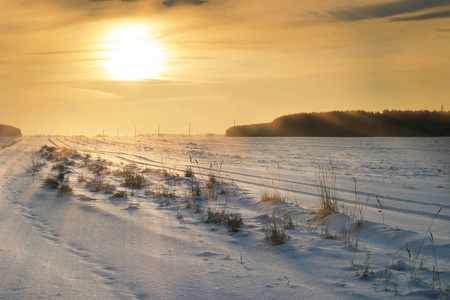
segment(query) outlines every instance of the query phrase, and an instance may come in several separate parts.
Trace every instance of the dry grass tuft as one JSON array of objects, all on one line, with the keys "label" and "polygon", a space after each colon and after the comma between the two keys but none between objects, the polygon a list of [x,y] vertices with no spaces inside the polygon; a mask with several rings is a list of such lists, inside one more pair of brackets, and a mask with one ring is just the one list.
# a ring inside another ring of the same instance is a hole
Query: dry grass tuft
[{"label": "dry grass tuft", "polygon": [[267,202],[278,203],[283,201],[283,199],[278,191],[274,189],[270,190],[265,190],[261,192],[261,201],[263,202]]},{"label": "dry grass tuft", "polygon": [[285,234],[285,230],[282,224],[279,224],[277,220],[275,212],[274,212],[270,218],[271,223],[270,223],[269,227],[269,231],[266,235],[265,239],[275,246],[281,245],[285,243],[289,240],[289,236]]},{"label": "dry grass tuft", "polygon": [[338,204],[338,200],[336,182],[336,176],[331,165],[330,167],[326,168],[322,166],[319,166],[319,170],[316,174],[316,178],[317,182],[319,195],[321,202],[321,206],[318,211],[317,214],[320,219],[322,219],[329,215],[335,213],[339,213]]}]

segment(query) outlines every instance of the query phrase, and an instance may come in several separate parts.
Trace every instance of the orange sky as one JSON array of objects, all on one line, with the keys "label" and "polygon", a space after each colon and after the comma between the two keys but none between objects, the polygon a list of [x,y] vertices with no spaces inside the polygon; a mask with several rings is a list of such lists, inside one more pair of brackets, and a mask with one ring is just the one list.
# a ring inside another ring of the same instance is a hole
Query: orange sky
[{"label": "orange sky", "polygon": [[136,125],[139,133],[155,133],[159,125],[164,133],[187,133],[190,122],[193,133],[223,133],[236,119],[237,124],[268,122],[281,115],[302,112],[338,110],[362,110],[379,111],[385,109],[438,110],[442,103],[446,109],[450,108],[450,0],[402,0],[398,1],[366,0],[287,0],[283,1],[261,0],[138,0],[134,1],[42,0],[3,1],[0,16],[0,123],[19,127],[25,135],[40,134],[100,134],[104,128],[106,134],[116,135],[118,127],[121,135],[132,135]]}]

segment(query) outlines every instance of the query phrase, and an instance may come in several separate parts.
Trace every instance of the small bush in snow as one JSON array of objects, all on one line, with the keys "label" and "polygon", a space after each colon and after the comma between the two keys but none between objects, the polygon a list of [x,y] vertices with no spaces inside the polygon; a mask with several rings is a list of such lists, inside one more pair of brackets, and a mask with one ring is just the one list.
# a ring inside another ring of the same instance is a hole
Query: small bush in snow
[{"label": "small bush in snow", "polygon": [[87,182],[88,180],[85,175],[84,173],[80,173],[79,175],[78,173],[77,181],[80,182]]},{"label": "small bush in snow", "polygon": [[217,200],[219,195],[219,191],[217,188],[217,183],[214,183],[210,181],[208,181],[204,187],[203,192],[204,196],[208,199]]},{"label": "small bush in snow", "polygon": [[56,150],[56,148],[54,147],[50,147],[46,145],[44,145],[39,151],[41,157],[46,159],[50,160],[54,158],[54,153]]},{"label": "small bush in snow", "polygon": [[177,175],[171,172],[171,171],[164,168],[163,171],[163,176],[169,178],[173,178],[177,177]]},{"label": "small bush in snow", "polygon": [[31,153],[29,159],[28,164],[25,168],[26,173],[33,175],[38,172],[39,172],[40,168],[44,165],[44,163],[37,152],[33,152],[35,153]]},{"label": "small bush in snow", "polygon": [[219,224],[225,224],[227,220],[227,214],[225,210],[226,209],[214,209],[208,208],[207,213],[207,218],[205,222],[208,223]]},{"label": "small bush in snow", "polygon": [[99,176],[108,172],[108,167],[100,164],[98,165],[96,165],[90,168],[91,170],[95,175]]},{"label": "small bush in snow", "polygon": [[156,196],[158,197],[165,198],[172,198],[172,199],[176,197],[176,195],[174,187],[168,187],[167,185],[163,184],[159,184],[155,186],[155,188],[152,193]]},{"label": "small bush in snow", "polygon": [[58,189],[60,185],[60,184],[56,177],[52,175],[48,175],[44,181],[45,186],[47,186],[53,189]]},{"label": "small bush in snow", "polygon": [[128,195],[127,194],[125,191],[119,191],[114,194],[115,198],[127,198]]},{"label": "small bush in snow", "polygon": [[57,180],[61,182],[64,181],[65,177],[65,173],[63,172],[59,172],[57,176]]},{"label": "small bush in snow", "polygon": [[326,239],[332,240],[336,240],[340,238],[340,235],[331,231],[329,228],[329,226],[323,228],[321,232],[321,236]]},{"label": "small bush in snow", "polygon": [[287,230],[291,230],[295,228],[292,217],[291,216],[288,211],[285,211],[282,216],[283,220],[283,228]]},{"label": "small bush in snow", "polygon": [[202,196],[203,195],[202,190],[200,186],[199,182],[192,179],[191,180],[191,185],[190,183],[191,192],[191,196],[194,197]]},{"label": "small bush in snow", "polygon": [[61,182],[59,189],[59,193],[62,195],[64,195],[72,193],[73,189],[70,185],[69,182],[63,182],[62,184]]},{"label": "small bush in snow", "polygon": [[184,176],[185,174],[185,177],[193,177],[194,175],[192,168],[189,166],[187,167],[186,168]]},{"label": "small bush in snow", "polygon": [[241,228],[243,224],[243,220],[240,214],[236,213],[232,214],[228,212],[224,209],[214,209],[208,208],[207,213],[207,217],[205,221],[206,223],[210,223],[227,226],[228,231],[231,232],[236,232]]},{"label": "small bush in snow", "polygon": [[65,170],[65,165],[63,163],[59,163],[57,164],[52,166],[52,169],[55,170],[59,171],[60,172],[64,172]]},{"label": "small bush in snow", "polygon": [[45,152],[53,153],[56,149],[56,147],[54,147],[45,145],[39,150],[42,152],[46,151]]},{"label": "small bush in snow", "polygon": [[105,182],[105,180],[101,177],[96,177],[95,179],[87,180],[86,185],[86,187],[91,188],[90,190],[93,192],[99,192],[103,191],[104,193],[108,194],[112,193],[115,189],[115,188],[112,184]]},{"label": "small bush in snow", "polygon": [[214,184],[218,182],[215,174],[214,173],[210,173],[209,175],[208,173],[208,179],[209,183]]},{"label": "small bush in snow", "polygon": [[228,231],[231,232],[238,232],[239,228],[241,228],[243,224],[243,220],[241,216],[242,215],[235,213],[237,214],[232,214],[228,215],[227,226]]},{"label": "small bush in snow", "polygon": [[285,243],[289,240],[289,236],[285,234],[284,227],[280,224],[278,224],[275,214],[276,213],[273,213],[271,218],[270,219],[271,223],[269,226],[269,231],[266,235],[266,240],[270,242],[272,245],[277,246]]},{"label": "small bush in snow", "polygon": [[134,188],[140,189],[144,186],[146,181],[144,176],[140,174],[135,174],[131,173],[125,175],[124,184],[124,186]]}]

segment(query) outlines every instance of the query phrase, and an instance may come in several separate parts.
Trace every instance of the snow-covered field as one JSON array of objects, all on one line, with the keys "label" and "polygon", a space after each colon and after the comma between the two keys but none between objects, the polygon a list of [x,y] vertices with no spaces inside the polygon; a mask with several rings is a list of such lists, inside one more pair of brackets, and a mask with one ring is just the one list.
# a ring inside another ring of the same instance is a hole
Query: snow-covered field
[{"label": "snow-covered field", "polygon": [[[383,299],[397,296],[405,299],[448,298],[450,279],[450,138],[442,138],[148,138],[25,137],[21,138],[0,138],[0,299],[363,299]],[[329,191],[337,193],[339,213],[320,219],[314,213],[320,209],[319,174],[327,175]],[[274,246],[267,238],[275,227],[285,231],[285,244]],[[278,197],[281,201],[260,201],[263,194]],[[71,187],[73,191],[61,194],[61,186]],[[57,189],[44,185],[55,179]],[[244,224],[227,223],[241,217]],[[193,177],[185,177],[187,169],[192,170]]]}]

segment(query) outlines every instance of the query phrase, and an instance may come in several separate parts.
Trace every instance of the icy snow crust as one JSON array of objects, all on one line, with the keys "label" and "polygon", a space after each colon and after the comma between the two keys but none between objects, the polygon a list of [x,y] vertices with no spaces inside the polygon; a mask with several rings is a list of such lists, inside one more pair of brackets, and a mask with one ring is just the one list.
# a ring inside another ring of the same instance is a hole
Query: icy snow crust
[{"label": "icy snow crust", "polygon": [[[362,299],[383,299],[397,296],[405,299],[448,298],[450,253],[450,138],[151,138],[23,137],[0,139],[0,299]],[[314,213],[320,208],[317,175],[320,165],[334,171],[340,212],[319,220]],[[288,242],[274,247],[265,238],[270,231],[270,218],[274,212],[279,222],[286,212],[293,218],[295,228],[285,230]],[[243,226],[236,232],[229,232],[223,224],[206,223],[208,209],[222,210],[242,216]],[[64,196],[43,184],[44,180],[55,171],[56,164],[64,164],[65,176],[74,191]],[[144,176],[147,184],[141,189],[124,186],[124,171]],[[193,178],[184,176],[187,167],[191,167],[197,183],[211,193],[196,197],[191,194]],[[64,160],[47,159],[36,155],[43,145],[54,147]],[[82,179],[102,178],[111,190],[97,192]],[[261,202],[261,194],[267,191],[279,193],[283,201],[277,203]],[[29,165],[39,159],[39,171],[30,171]],[[127,198],[115,197],[116,192],[126,192]]]}]

